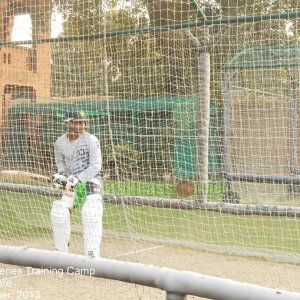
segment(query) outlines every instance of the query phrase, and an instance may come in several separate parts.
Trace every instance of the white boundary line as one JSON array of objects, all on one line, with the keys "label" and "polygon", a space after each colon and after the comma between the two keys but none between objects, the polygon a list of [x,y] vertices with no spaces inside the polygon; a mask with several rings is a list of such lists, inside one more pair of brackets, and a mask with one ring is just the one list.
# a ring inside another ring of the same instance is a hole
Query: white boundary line
[{"label": "white boundary line", "polygon": [[112,258],[114,258],[121,257],[134,254],[144,252],[153,250],[165,247],[163,246],[154,246],[156,247],[152,247],[139,250],[129,252],[117,255]]}]

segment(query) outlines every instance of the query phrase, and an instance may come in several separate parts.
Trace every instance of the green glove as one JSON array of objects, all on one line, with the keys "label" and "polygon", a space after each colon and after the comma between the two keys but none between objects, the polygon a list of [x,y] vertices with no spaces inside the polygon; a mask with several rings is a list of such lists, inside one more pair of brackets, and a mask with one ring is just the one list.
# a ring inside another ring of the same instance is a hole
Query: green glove
[{"label": "green glove", "polygon": [[75,188],[76,196],[76,197],[74,201],[74,208],[78,208],[79,206],[85,202],[87,196],[86,191],[86,187],[85,183],[78,183]]}]

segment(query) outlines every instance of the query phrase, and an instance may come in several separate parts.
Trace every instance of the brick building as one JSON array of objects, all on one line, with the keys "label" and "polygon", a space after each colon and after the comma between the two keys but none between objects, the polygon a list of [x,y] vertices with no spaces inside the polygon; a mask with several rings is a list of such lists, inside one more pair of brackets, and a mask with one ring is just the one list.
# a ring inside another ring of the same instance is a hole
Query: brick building
[{"label": "brick building", "polygon": [[[5,45],[0,47],[0,112],[0,127],[5,128],[8,108],[21,102],[27,101],[33,103],[42,103],[50,101],[51,75],[51,45],[48,43],[36,43],[26,47],[21,45]],[[32,2],[31,0],[4,0],[0,5],[0,42],[8,42],[12,41],[12,32],[15,15],[30,14],[32,25],[32,39],[38,39],[49,38],[51,35],[51,11],[50,0],[36,0]]]}]

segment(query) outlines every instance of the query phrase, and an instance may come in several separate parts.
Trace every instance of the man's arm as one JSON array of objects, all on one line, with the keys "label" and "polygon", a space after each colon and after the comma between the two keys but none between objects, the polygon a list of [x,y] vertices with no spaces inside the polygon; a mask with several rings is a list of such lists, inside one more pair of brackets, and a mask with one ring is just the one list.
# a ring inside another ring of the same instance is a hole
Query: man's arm
[{"label": "man's arm", "polygon": [[55,161],[58,173],[54,174],[51,179],[52,183],[52,186],[56,189],[64,189],[66,185],[67,178],[67,174],[65,174],[66,168],[65,162],[64,155],[60,149],[59,145],[59,141],[57,140],[54,144],[54,151]]},{"label": "man's arm", "polygon": [[57,140],[54,145],[54,151],[55,161],[58,172],[58,173],[62,173],[66,172],[66,165],[64,155],[62,151],[60,149],[59,145]]}]

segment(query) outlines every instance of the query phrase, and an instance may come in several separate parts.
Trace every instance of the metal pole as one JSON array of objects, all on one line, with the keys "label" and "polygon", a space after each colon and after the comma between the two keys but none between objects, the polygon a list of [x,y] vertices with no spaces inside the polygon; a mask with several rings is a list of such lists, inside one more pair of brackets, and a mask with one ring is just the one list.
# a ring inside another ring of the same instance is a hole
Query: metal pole
[{"label": "metal pole", "polygon": [[187,295],[180,294],[171,292],[167,292],[166,300],[185,300],[187,299]]},{"label": "metal pole", "polygon": [[300,293],[272,289],[250,284],[242,283],[227,279],[203,275],[195,272],[181,271],[137,263],[124,262],[110,259],[97,258],[46,250],[42,250],[25,247],[0,246],[0,263],[32,267],[35,268],[61,269],[65,272],[116,280],[152,287],[167,291],[172,291],[169,297],[184,295],[193,295],[216,300],[277,300],[300,300]]}]

